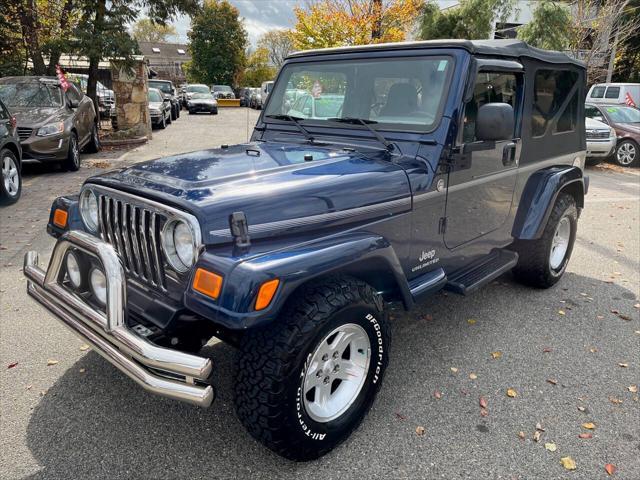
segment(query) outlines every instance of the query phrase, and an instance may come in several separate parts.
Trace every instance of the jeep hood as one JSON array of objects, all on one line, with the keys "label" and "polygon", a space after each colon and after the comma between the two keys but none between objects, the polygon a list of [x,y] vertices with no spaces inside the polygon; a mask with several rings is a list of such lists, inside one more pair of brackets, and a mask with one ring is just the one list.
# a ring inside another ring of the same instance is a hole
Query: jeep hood
[{"label": "jeep hood", "polygon": [[[228,218],[231,213],[241,211],[246,214],[252,238],[263,238],[365,221],[409,210],[411,206],[410,188],[405,171],[390,161],[386,152],[373,150],[366,153],[296,144],[268,143],[253,143],[233,146],[229,148],[198,151],[141,163],[92,178],[86,182],[99,184],[148,198],[192,212],[199,220],[206,244],[230,241]],[[312,155],[312,160],[305,160],[305,155]]]}]

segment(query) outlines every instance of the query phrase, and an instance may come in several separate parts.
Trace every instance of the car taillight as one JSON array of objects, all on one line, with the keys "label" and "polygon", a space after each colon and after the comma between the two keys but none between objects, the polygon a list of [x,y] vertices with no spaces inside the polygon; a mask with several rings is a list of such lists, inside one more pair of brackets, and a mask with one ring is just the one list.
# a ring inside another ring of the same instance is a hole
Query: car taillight
[{"label": "car taillight", "polygon": [[15,116],[10,116],[9,122],[13,130],[15,130],[17,126],[17,120]]}]

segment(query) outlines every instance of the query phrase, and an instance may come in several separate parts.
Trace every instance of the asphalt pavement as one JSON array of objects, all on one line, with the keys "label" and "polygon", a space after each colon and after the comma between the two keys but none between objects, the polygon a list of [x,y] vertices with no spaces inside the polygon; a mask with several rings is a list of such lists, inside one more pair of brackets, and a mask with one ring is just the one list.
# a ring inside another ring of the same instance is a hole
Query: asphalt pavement
[{"label": "asphalt pavement", "polygon": [[[26,168],[24,196],[17,205],[0,210],[0,479],[129,479],[133,478],[156,479],[372,479],[376,478],[465,479],[640,479],[640,172],[606,168],[588,168],[591,185],[571,262],[562,281],[550,290],[535,290],[517,284],[508,273],[470,297],[441,293],[419,304],[411,313],[392,310],[393,341],[390,365],[380,395],[361,427],[342,446],[318,461],[296,464],[274,455],[248,436],[234,415],[231,395],[236,351],[225,344],[212,342],[202,351],[213,359],[217,399],[210,409],[200,409],[147,394],[72,335],[26,295],[26,282],[21,271],[23,253],[30,249],[39,250],[44,264],[54,243],[44,230],[52,197],[77,190],[85,176],[157,156],[246,141],[248,123],[255,121],[256,111],[221,109],[219,116],[183,116],[164,131],[155,131],[152,142],[125,153],[112,151],[86,157],[86,166],[74,175],[35,165]],[[575,461],[576,470],[566,470],[560,461],[567,456]],[[617,467],[611,478],[605,471],[606,463]]]}]

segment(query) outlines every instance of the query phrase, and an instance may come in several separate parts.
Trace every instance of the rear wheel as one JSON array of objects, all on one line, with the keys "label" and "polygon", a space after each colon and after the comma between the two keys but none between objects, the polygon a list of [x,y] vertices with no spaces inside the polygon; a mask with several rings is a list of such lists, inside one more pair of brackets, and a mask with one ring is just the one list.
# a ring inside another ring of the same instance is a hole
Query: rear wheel
[{"label": "rear wheel", "polygon": [[22,182],[20,166],[15,154],[10,149],[2,149],[0,152],[0,166],[1,170],[0,179],[0,205],[8,205],[17,202],[21,194]]},{"label": "rear wheel", "polygon": [[277,453],[289,459],[300,461],[315,459],[327,453],[348,437],[360,423],[372,404],[380,387],[387,364],[390,341],[390,331],[385,316],[382,299],[370,285],[350,277],[333,277],[317,283],[304,286],[285,309],[280,319],[263,329],[247,332],[242,341],[235,388],[235,405],[238,416],[251,435]]},{"label": "rear wheel", "polygon": [[640,149],[637,143],[630,139],[626,139],[617,144],[614,156],[614,159],[618,165],[625,167],[637,166],[640,162]]},{"label": "rear wheel", "polygon": [[91,137],[89,142],[86,147],[86,151],[92,153],[96,153],[100,151],[101,147],[98,130],[97,125],[95,122],[92,128]]},{"label": "rear wheel", "polygon": [[519,254],[519,261],[513,272],[516,278],[525,284],[539,288],[547,288],[552,286],[560,280],[565,270],[571,255],[577,232],[577,210],[575,200],[571,195],[561,193],[557,199],[541,238],[534,240],[519,241],[514,244],[514,248]]},{"label": "rear wheel", "polygon": [[159,128],[161,129],[165,129],[167,124],[165,115],[164,114],[161,116],[161,120],[159,123]]},{"label": "rear wheel", "polygon": [[69,140],[69,145],[68,150],[67,157],[65,161],[63,161],[63,166],[66,170],[71,171],[75,171],[79,170],[81,162],[77,136],[75,132],[71,132]]},{"label": "rear wheel", "polygon": [[171,108],[171,119],[172,121],[177,119],[178,116],[177,109],[176,107],[172,105]]}]

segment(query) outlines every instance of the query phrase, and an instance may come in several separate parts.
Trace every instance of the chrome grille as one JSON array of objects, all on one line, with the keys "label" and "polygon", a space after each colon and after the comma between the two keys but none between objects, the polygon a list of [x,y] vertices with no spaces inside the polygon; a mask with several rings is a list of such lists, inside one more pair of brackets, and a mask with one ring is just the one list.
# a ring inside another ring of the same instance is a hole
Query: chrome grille
[{"label": "chrome grille", "polygon": [[600,140],[609,138],[609,131],[607,130],[587,130],[586,133],[586,138],[589,139],[598,139]]},{"label": "chrome grille", "polygon": [[32,134],[33,130],[34,129],[23,127],[18,127],[17,130],[18,136],[20,141],[28,139]]},{"label": "chrome grille", "polygon": [[147,208],[116,198],[105,195],[98,194],[98,207],[100,223],[100,230],[102,238],[113,246],[121,256],[123,260],[123,265],[127,273],[147,284],[155,288],[166,291],[166,282],[162,259],[162,253],[160,241],[160,233],[162,226],[166,220],[165,216]]}]

